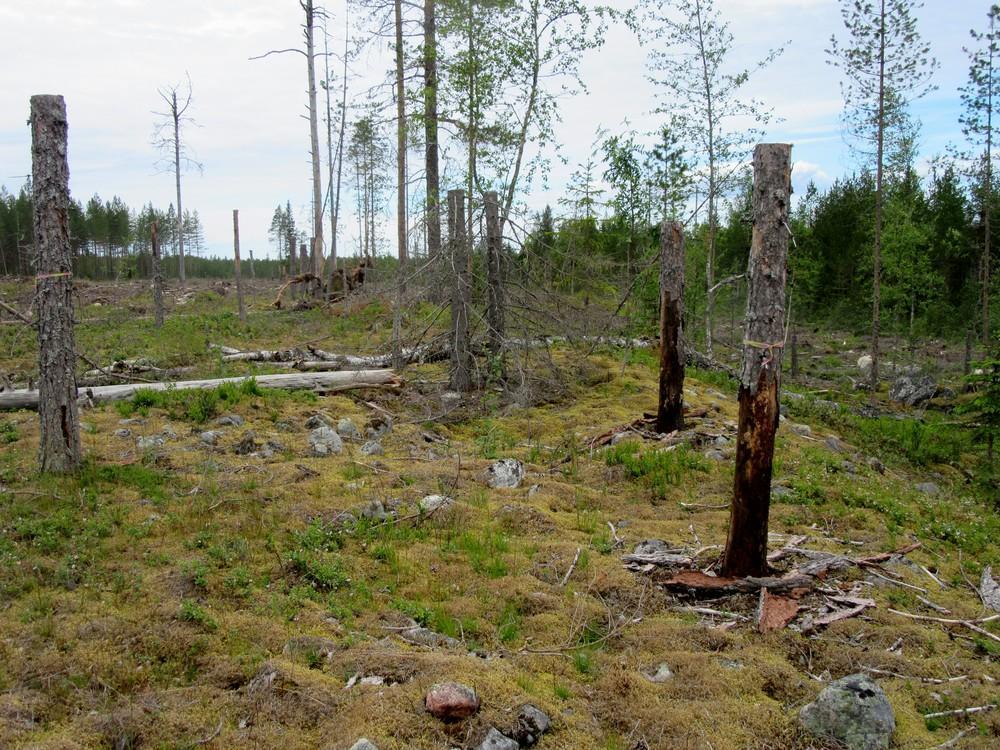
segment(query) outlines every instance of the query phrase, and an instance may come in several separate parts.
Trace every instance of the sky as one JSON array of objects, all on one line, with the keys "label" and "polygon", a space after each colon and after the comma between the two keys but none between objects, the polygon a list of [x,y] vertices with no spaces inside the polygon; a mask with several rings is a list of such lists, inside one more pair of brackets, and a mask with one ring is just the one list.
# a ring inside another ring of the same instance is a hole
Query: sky
[{"label": "sky", "polygon": [[[290,201],[300,227],[309,226],[311,192],[304,56],[292,54],[249,60],[271,49],[300,46],[301,9],[294,0],[0,0],[0,39],[7,64],[0,66],[0,184],[16,192],[30,171],[29,97],[36,93],[61,94],[66,98],[69,123],[70,189],[74,198],[84,203],[95,193],[107,200],[116,194],[136,209],[149,202],[163,209],[174,200],[173,177],[157,166],[159,156],[152,144],[157,111],[164,111],[157,89],[191,79],[194,95],[186,141],[204,171],[183,174],[184,208],[199,210],[209,254],[230,255],[232,246],[232,209],[240,209],[241,248],[261,258],[272,253],[266,234],[276,205]],[[764,140],[793,143],[793,189],[801,195],[810,179],[823,189],[839,176],[856,171],[860,165],[841,131],[840,75],[825,55],[831,34],[844,33],[837,0],[715,0],[736,39],[730,53],[733,66],[749,65],[775,47],[786,46],[776,63],[753,77],[745,93],[770,105],[779,120],[768,127]],[[612,26],[603,47],[586,55],[581,72],[588,91],[562,99],[551,170],[546,181],[537,180],[523,197],[527,212],[556,204],[572,171],[589,156],[597,129],[651,131],[659,125],[656,88],[647,80],[646,50],[631,31]],[[934,78],[938,89],[913,105],[912,112],[921,121],[920,163],[961,141],[959,87],[967,80],[969,28],[983,28],[989,3],[983,0],[926,0],[917,25],[941,65]],[[360,90],[383,77],[391,61],[384,41],[354,63],[353,95],[361,102]],[[344,0],[327,2],[333,39],[343,39]],[[354,217],[347,215],[340,239],[341,254],[351,252],[357,241]],[[394,220],[390,211],[384,218],[387,227]]]}]

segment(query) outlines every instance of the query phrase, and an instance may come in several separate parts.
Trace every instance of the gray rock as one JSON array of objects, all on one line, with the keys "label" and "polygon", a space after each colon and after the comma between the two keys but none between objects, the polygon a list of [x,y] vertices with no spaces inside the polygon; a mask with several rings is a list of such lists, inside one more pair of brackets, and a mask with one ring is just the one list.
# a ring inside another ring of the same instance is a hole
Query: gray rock
[{"label": "gray rock", "polygon": [[540,484],[533,484],[529,489],[527,494],[529,498],[532,497],[540,491]]},{"label": "gray rock", "polygon": [[360,738],[353,744],[349,750],[379,750],[378,747],[367,738]]},{"label": "gray rock", "polygon": [[114,431],[114,436],[118,438],[126,439],[132,436],[131,430],[124,428],[119,428]]},{"label": "gray rock", "polygon": [[715,450],[707,450],[704,455],[707,459],[720,462],[725,460],[725,455],[721,451]]},{"label": "gray rock", "polygon": [[643,676],[651,682],[659,684],[667,682],[675,676],[667,663],[661,662],[660,664],[643,671]]},{"label": "gray rock", "polygon": [[141,425],[145,423],[145,419],[140,417],[135,417],[131,418],[120,419],[118,423],[120,425]]},{"label": "gray rock", "polygon": [[359,515],[364,518],[371,520],[381,521],[386,519],[388,515],[382,502],[378,500],[373,500],[360,508]]},{"label": "gray rock", "polygon": [[365,434],[371,440],[376,440],[382,437],[390,431],[392,427],[392,421],[390,417],[386,415],[377,415],[368,420],[365,427]]},{"label": "gray rock", "polygon": [[165,427],[160,433],[164,438],[166,440],[173,440],[177,439],[178,435],[174,430],[169,427]]},{"label": "gray rock", "polygon": [[920,403],[933,397],[937,390],[937,384],[931,376],[921,376],[904,374],[895,380],[889,391],[889,399],[910,406]]},{"label": "gray rock", "polygon": [[881,750],[888,747],[895,728],[895,720],[893,710],[881,687],[865,674],[853,674],[835,681],[824,688],[814,702],[804,706],[799,715],[801,723],[807,730],[816,735],[835,739],[849,750]]},{"label": "gray rock", "polygon": [[273,440],[268,440],[260,450],[259,455],[264,458],[270,458],[279,453],[283,453],[287,448],[280,442]]},{"label": "gray rock", "polygon": [[808,425],[800,424],[791,424],[789,427],[792,432],[797,435],[807,437],[812,435],[812,430]]},{"label": "gray rock", "polygon": [[427,514],[450,507],[454,502],[452,498],[446,496],[434,494],[423,497],[418,503],[418,507],[421,512]]},{"label": "gray rock", "polygon": [[487,484],[493,488],[517,488],[525,477],[525,471],[523,463],[517,459],[505,458],[494,462],[487,471]]},{"label": "gray rock", "polygon": [[772,498],[782,499],[792,497],[795,495],[794,490],[784,485],[774,485],[771,489],[771,494]]},{"label": "gray rock", "polygon": [[250,455],[258,451],[259,445],[256,439],[256,435],[254,431],[248,429],[244,434],[232,451],[238,455]]},{"label": "gray rock", "polygon": [[408,642],[433,648],[443,647],[454,648],[461,646],[461,642],[456,639],[446,635],[438,633],[425,627],[416,626],[400,632],[400,636]]},{"label": "gray rock", "polygon": [[218,431],[213,431],[212,430],[200,432],[199,439],[201,443],[211,446],[215,446],[222,435],[222,433]]},{"label": "gray rock", "polygon": [[323,457],[341,453],[343,448],[342,440],[338,434],[332,428],[324,424],[313,429],[309,435],[308,441],[313,455]]},{"label": "gray rock", "polygon": [[930,495],[936,495],[940,493],[940,488],[935,482],[923,482],[915,485],[915,489],[919,492]]},{"label": "gray rock", "polygon": [[368,440],[362,445],[360,450],[363,455],[373,455],[378,456],[384,454],[384,450],[380,442],[376,440]]},{"label": "gray rock", "polygon": [[873,363],[873,356],[865,354],[858,358],[857,363],[858,369],[862,377],[867,380],[871,378]]},{"label": "gray rock", "polygon": [[857,473],[855,465],[851,461],[843,460],[840,465],[840,469],[845,473],[853,475]]},{"label": "gray rock", "polygon": [[840,453],[845,452],[847,448],[843,442],[836,436],[830,435],[825,439],[824,443],[826,447],[835,452]]},{"label": "gray rock", "polygon": [[344,439],[353,440],[357,440],[361,438],[361,435],[357,427],[350,418],[343,418],[338,421],[336,428],[337,433]]},{"label": "gray rock", "polygon": [[1000,584],[993,578],[992,571],[992,566],[986,565],[982,571],[979,592],[984,605],[995,612],[1000,612]]},{"label": "gray rock", "polygon": [[540,739],[541,735],[548,731],[551,725],[550,717],[543,711],[533,704],[524,704],[519,710],[512,733],[512,738],[523,747],[534,745]]},{"label": "gray rock", "polygon": [[660,554],[676,554],[679,550],[668,545],[665,541],[657,539],[648,539],[638,543],[633,552],[634,555],[649,556]]},{"label": "gray rock", "polygon": [[730,441],[727,437],[723,435],[719,435],[713,440],[714,445],[719,446],[724,446],[728,445]]},{"label": "gray rock", "polygon": [[331,422],[325,415],[319,414],[315,414],[308,418],[305,423],[305,427],[308,429],[315,429],[324,426],[331,427]]},{"label": "gray rock", "polygon": [[279,420],[274,423],[275,429],[281,432],[290,433],[299,431],[299,428],[293,423],[287,420]]},{"label": "gray rock", "polygon": [[495,727],[491,727],[482,742],[477,746],[477,750],[519,750],[519,743],[501,733]]},{"label": "gray rock", "polygon": [[164,444],[164,438],[160,435],[154,435],[150,436],[141,436],[136,439],[136,448],[141,451],[154,450]]},{"label": "gray rock", "polygon": [[240,415],[234,414],[229,414],[218,417],[215,421],[215,424],[221,426],[233,426],[238,427],[243,425],[246,421]]}]

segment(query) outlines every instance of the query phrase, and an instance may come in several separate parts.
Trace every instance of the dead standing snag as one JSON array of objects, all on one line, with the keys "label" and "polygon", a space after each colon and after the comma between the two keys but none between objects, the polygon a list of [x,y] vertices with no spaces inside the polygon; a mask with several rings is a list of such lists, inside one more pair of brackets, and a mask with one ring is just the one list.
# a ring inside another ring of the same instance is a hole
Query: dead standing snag
[{"label": "dead standing snag", "polygon": [[683,228],[678,222],[664,222],[661,227],[660,292],[660,348],[659,397],[656,424],[657,433],[667,433],[683,429],[683,400],[684,358],[682,334],[684,272],[684,243]]},{"label": "dead standing snag", "polygon": [[754,150],[753,221],[752,243],[748,267],[748,296],[739,391],[739,418],[734,490],[727,544],[723,557],[722,574],[726,576],[761,576],[767,572],[767,535],[774,441],[779,419],[778,397],[785,317],[785,290],[789,236],[787,225],[790,195],[791,144],[760,144]]}]

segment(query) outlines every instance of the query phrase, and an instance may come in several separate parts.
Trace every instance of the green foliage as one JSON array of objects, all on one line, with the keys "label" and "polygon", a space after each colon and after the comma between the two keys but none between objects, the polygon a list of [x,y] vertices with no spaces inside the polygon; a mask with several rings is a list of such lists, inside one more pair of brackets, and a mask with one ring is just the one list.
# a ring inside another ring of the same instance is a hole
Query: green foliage
[{"label": "green foliage", "polygon": [[678,486],[687,471],[708,471],[708,463],[703,457],[684,446],[679,446],[672,450],[642,450],[642,445],[636,441],[625,440],[605,450],[605,461],[608,466],[622,466],[629,477],[642,480],[652,491],[656,499],[662,500],[667,497],[669,488]]},{"label": "green foliage", "polygon": [[16,442],[20,436],[16,424],[11,421],[4,420],[0,422],[0,444],[8,444]]},{"label": "green foliage", "polygon": [[990,475],[990,479],[994,481],[996,472],[994,447],[1000,434],[1000,347],[995,347],[990,359],[977,364],[975,370],[967,379],[975,394],[972,400],[962,405],[958,411],[969,419],[969,425],[977,443],[985,448],[986,468]]},{"label": "green foliage", "polygon": [[179,614],[181,620],[198,624],[207,630],[212,631],[218,629],[218,624],[214,618],[201,606],[193,600],[189,599],[184,599],[181,604]]},{"label": "green foliage", "polygon": [[225,382],[211,389],[190,389],[182,390],[174,389],[156,390],[139,388],[131,400],[116,402],[116,408],[123,417],[128,417],[136,413],[147,415],[152,408],[164,409],[171,418],[189,421],[199,424],[203,424],[216,416],[222,411],[230,409],[243,402],[260,397],[279,400],[289,396],[278,389],[266,391],[259,386],[254,377],[240,380]]}]

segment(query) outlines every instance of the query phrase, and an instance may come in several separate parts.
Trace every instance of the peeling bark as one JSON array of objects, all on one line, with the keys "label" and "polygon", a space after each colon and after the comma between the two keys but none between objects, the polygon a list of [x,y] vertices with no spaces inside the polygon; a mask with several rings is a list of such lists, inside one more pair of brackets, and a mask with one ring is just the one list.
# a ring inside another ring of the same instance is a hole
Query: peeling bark
[{"label": "peeling bark", "polygon": [[754,150],[753,225],[752,242],[748,267],[748,296],[739,391],[739,419],[734,489],[728,538],[721,573],[726,576],[761,576],[767,572],[767,534],[774,441],[779,419],[779,388],[785,317],[785,291],[789,237],[787,226],[791,188],[790,182],[791,148],[790,144],[760,144]]}]

